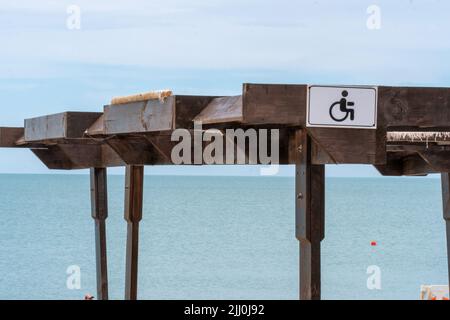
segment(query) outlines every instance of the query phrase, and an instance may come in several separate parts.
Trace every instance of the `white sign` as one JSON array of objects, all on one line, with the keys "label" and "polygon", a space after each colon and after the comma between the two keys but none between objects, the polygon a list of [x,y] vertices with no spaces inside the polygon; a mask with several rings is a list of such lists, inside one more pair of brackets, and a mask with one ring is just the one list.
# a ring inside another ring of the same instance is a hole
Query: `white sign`
[{"label": "white sign", "polygon": [[369,129],[376,129],[377,107],[377,88],[373,87],[317,86],[313,85],[308,87],[307,121],[306,127],[339,127]]}]

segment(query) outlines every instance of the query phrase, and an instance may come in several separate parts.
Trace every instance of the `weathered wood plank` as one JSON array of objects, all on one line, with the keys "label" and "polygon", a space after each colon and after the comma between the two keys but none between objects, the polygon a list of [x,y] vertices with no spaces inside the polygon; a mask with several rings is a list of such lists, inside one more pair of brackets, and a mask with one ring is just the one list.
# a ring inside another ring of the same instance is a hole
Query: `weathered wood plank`
[{"label": "weathered wood plank", "polygon": [[433,150],[427,149],[429,150],[420,151],[419,154],[422,158],[429,166],[434,172],[450,172],[450,151],[439,151]]},{"label": "weathered wood plank", "polygon": [[105,134],[110,134],[133,133],[158,131],[171,130],[174,126],[175,98],[176,97],[172,96],[163,101],[157,100],[151,100],[136,102],[125,104],[113,105],[105,106],[104,113],[104,122]]},{"label": "weathered wood plank", "polygon": [[413,154],[415,155],[410,155],[403,158],[403,165],[402,174],[408,176],[425,176],[428,174],[433,173],[435,172],[425,160],[418,154]]},{"label": "weathered wood plank", "polygon": [[384,163],[385,161],[382,153],[381,157],[377,157],[377,134],[375,130],[354,129],[342,128],[317,128],[316,127],[307,129],[315,143],[329,156],[330,160],[338,164],[344,163],[351,164],[371,164]]},{"label": "weathered wood plank", "polygon": [[323,240],[325,231],[325,190],[324,186],[325,182],[325,169],[324,165],[313,165],[311,162],[311,141],[307,134],[306,130],[298,130],[294,137],[296,147],[297,145],[296,174],[296,236],[300,243],[300,299],[305,300],[320,300],[321,294],[320,242]]},{"label": "weathered wood plank", "polygon": [[304,126],[305,122],[307,93],[307,85],[301,85],[252,84],[244,84],[243,89],[243,111],[244,123],[253,125],[260,124],[274,124],[283,125]]},{"label": "weathered wood plank", "polygon": [[210,96],[198,96],[176,95],[175,114],[175,118],[174,129],[182,128],[183,129],[193,129],[194,125],[193,122],[194,118],[204,110],[216,97]]},{"label": "weathered wood plank", "polygon": [[116,152],[127,165],[149,165],[160,164],[164,163],[164,159],[160,158],[157,151],[155,151],[151,144],[144,136],[140,137],[141,136],[130,137],[116,136],[118,137],[111,138],[107,140],[108,145]]},{"label": "weathered wood plank", "polygon": [[24,135],[25,141],[29,142],[56,139],[60,139],[82,138],[86,130],[103,114],[94,112],[65,112],[63,113],[28,119],[25,120],[25,126]]},{"label": "weathered wood plank", "polygon": [[0,147],[16,147],[16,143],[24,134],[24,128],[18,127],[0,127]]},{"label": "weathered wood plank", "polygon": [[127,234],[126,257],[125,292],[125,300],[137,300],[137,295],[138,275],[139,223],[142,218],[143,194],[144,172],[144,166],[127,166],[126,169],[125,196],[125,212],[124,217],[127,222]]},{"label": "weathered wood plank", "polygon": [[381,175],[386,176],[402,176],[403,174],[403,162],[402,157],[395,153],[388,153],[387,156],[387,160],[386,164],[383,164],[373,165],[378,171]]},{"label": "weathered wood plank", "polygon": [[379,86],[378,89],[379,96],[378,101],[378,112],[383,117],[383,121],[386,127],[418,127],[422,128],[433,127],[448,127],[450,122],[450,88],[400,87]]},{"label": "weathered wood plank", "polygon": [[69,158],[56,144],[52,146],[48,146],[44,148],[34,148],[30,149],[47,167],[48,169],[52,169],[69,170],[74,169],[73,164]]},{"label": "weathered wood plank", "polygon": [[107,145],[82,145],[60,144],[58,145],[50,145],[43,148],[31,148],[32,152],[50,169],[68,170],[81,169],[86,169],[94,167],[112,167],[124,165],[124,161]]},{"label": "weathered wood plank", "polygon": [[144,133],[172,130],[178,128],[189,129],[193,127],[193,119],[211,102],[214,97],[202,96],[180,96],[171,96],[162,101],[158,100],[150,100],[126,104],[105,106],[104,121],[105,134]]},{"label": "weathered wood plank", "polygon": [[204,124],[231,123],[230,122],[243,122],[243,111],[242,96],[233,96],[231,97],[222,97],[213,99],[202,112],[195,117],[194,121]]},{"label": "weathered wood plank", "polygon": [[104,119],[104,114],[103,114],[85,131],[84,135],[88,137],[98,135],[103,135],[105,134]]},{"label": "weathered wood plank", "polygon": [[91,215],[95,222],[95,243],[96,265],[97,293],[97,300],[108,300],[108,287],[107,264],[106,224],[106,220],[108,216],[107,184],[107,168],[91,168],[90,174],[91,186],[91,208],[92,212]]}]

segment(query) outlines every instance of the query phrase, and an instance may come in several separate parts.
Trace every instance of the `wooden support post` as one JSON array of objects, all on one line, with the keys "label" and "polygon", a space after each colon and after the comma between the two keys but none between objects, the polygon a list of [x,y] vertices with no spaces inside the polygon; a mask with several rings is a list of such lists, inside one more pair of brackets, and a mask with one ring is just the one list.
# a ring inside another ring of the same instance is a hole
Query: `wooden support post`
[{"label": "wooden support post", "polygon": [[124,217],[127,222],[126,262],[125,299],[128,300],[137,300],[138,269],[138,247],[139,223],[142,218],[144,167],[129,165],[126,169],[125,196],[125,213]]},{"label": "wooden support post", "polygon": [[91,184],[91,200],[92,216],[95,221],[95,241],[96,263],[97,293],[97,300],[108,300],[108,288],[107,265],[106,225],[106,219],[108,215],[107,190],[107,168],[91,168],[90,174]]},{"label": "wooden support post", "polygon": [[294,137],[296,158],[296,236],[300,243],[300,272],[299,276],[300,280],[300,300],[319,300],[321,297],[321,255],[320,251],[321,241],[324,237],[324,222],[325,206],[324,202],[325,196],[324,186],[325,182],[325,169],[324,165],[311,165],[311,140],[306,131],[307,130],[297,130]]},{"label": "wooden support post", "polygon": [[449,173],[442,173],[441,176],[442,187],[443,209],[443,215],[446,222],[447,249],[447,261],[448,269],[449,285],[450,283],[450,177]]}]

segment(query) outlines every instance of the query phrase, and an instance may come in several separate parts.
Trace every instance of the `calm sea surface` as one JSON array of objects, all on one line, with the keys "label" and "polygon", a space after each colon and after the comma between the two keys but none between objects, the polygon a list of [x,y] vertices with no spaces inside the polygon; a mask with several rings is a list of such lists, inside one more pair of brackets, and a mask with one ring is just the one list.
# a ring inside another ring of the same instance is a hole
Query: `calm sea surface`
[{"label": "calm sea surface", "polygon": [[[144,216],[141,225],[139,279],[139,298],[144,299],[296,299],[298,295],[298,243],[294,236],[294,178],[242,177],[179,177],[147,176],[145,182]],[[418,299],[420,284],[447,284],[445,233],[441,210],[440,183],[438,179],[398,178],[378,178],[366,179],[328,178],[326,190],[326,237],[323,243],[323,299]],[[93,221],[90,216],[89,177],[82,175],[0,175],[0,299],[82,299],[85,293],[95,294],[95,273]],[[123,218],[123,176],[110,176],[109,181],[110,214],[107,221],[110,298],[122,299],[124,290],[125,238],[126,224]],[[367,290],[367,266],[376,265],[381,269],[381,290]],[[68,266],[79,265],[81,272],[81,290],[69,290],[66,285]],[[370,245],[373,240],[379,244],[375,248]]]}]

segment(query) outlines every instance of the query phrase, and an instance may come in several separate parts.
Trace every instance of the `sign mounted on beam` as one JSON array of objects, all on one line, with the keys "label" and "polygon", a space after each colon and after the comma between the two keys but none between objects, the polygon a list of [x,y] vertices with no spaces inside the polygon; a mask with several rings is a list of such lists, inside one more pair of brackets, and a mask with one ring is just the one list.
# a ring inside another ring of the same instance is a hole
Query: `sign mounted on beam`
[{"label": "sign mounted on beam", "polygon": [[346,128],[371,129],[376,129],[377,111],[377,87],[331,86],[319,86],[313,85],[308,87],[308,95],[306,125],[308,127],[323,127]]}]

